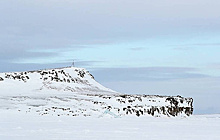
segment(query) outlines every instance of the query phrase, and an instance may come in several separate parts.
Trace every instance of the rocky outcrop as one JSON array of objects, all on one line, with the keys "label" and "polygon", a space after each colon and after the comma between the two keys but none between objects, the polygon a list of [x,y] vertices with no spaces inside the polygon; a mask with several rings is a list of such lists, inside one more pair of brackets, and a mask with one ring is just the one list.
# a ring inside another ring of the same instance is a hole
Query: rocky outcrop
[{"label": "rocky outcrop", "polygon": [[[47,81],[72,83],[88,83],[88,81],[84,80],[81,79],[85,77],[85,75],[89,75],[93,80],[94,78],[89,72],[84,70],[85,69],[74,69],[75,72],[77,76],[73,77],[67,72],[66,73],[64,69],[60,68],[61,69],[57,69],[41,70],[31,71],[23,72],[5,73],[5,78],[8,79],[16,80],[26,82],[30,79],[29,76],[29,75],[33,74],[37,74],[39,78],[38,80]],[[68,66],[67,68],[69,68]]]},{"label": "rocky outcrop", "polygon": [[22,71],[21,73],[5,73],[5,78],[7,79],[11,79],[25,82],[30,78],[27,76],[26,77],[26,73],[25,75]]},{"label": "rocky outcrop", "polygon": [[[107,101],[105,102],[94,102],[94,104],[102,104],[102,106],[110,112],[111,112],[119,116],[133,115],[134,116],[144,116],[149,115],[157,117],[162,116],[170,116],[174,117],[179,116],[189,116],[193,114],[193,99],[191,98],[185,98],[180,96],[172,97],[167,96],[151,95],[119,95],[109,96],[95,95],[98,96],[106,100]],[[107,100],[112,100],[108,102],[113,102],[115,101],[117,102],[112,105],[107,103],[108,101]],[[115,104],[118,103],[118,106]]]},{"label": "rocky outcrop", "polygon": [[0,76],[0,81],[4,81],[5,80],[1,77]]}]

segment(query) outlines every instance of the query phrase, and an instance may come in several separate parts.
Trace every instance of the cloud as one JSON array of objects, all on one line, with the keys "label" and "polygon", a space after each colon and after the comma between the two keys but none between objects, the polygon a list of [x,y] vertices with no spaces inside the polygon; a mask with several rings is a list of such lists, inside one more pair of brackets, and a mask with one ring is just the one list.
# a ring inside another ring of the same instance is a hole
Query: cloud
[{"label": "cloud", "polygon": [[42,69],[46,69],[53,68],[62,67],[71,66],[71,63],[58,63],[44,64],[28,63],[14,63],[0,62],[0,65],[4,67],[1,67],[0,72],[11,72],[26,71],[37,70]]},{"label": "cloud", "polygon": [[[38,63],[9,63],[4,61],[0,61],[0,63],[1,67],[0,72],[6,72],[23,71],[27,71],[43,69],[55,68],[71,66],[73,60],[66,60],[65,62],[57,63],[48,63],[44,64]],[[90,68],[95,65],[99,63],[103,63],[105,61],[87,61],[79,60],[75,60],[75,66],[77,67]]]},{"label": "cloud", "polygon": [[141,47],[132,47],[134,48],[130,48],[130,50],[135,51],[141,51],[147,48]]},{"label": "cloud", "polygon": [[[55,41],[51,41],[51,44],[47,42],[42,42],[39,40],[41,44],[34,41],[32,42],[33,41],[28,42],[28,44],[32,44],[33,42],[33,45],[28,46],[27,44],[23,44],[16,41],[4,41],[0,42],[0,61],[2,62],[15,63],[43,63],[37,60],[39,59],[44,60],[49,60],[50,58],[51,62],[49,63],[56,63],[57,59],[53,59],[54,57],[59,58],[61,59],[57,61],[63,62],[62,61],[69,58],[64,58],[63,54],[67,52],[72,52],[74,56],[74,52],[85,49],[100,47],[95,43],[98,43],[103,44],[108,42],[93,40],[94,41],[83,42],[88,44],[83,45],[81,44],[80,46],[80,42],[76,42],[76,44],[70,44],[66,46],[62,47],[62,45],[61,45],[56,44],[56,40],[55,38]],[[54,42],[56,45],[53,45]],[[44,61],[47,62],[49,61]]]},{"label": "cloud", "polygon": [[186,46],[220,46],[220,43],[198,43],[196,44],[189,44]]},{"label": "cloud", "polygon": [[199,47],[199,48],[202,47],[220,47],[220,43],[195,43],[193,44],[187,44],[173,45],[169,45],[172,46],[176,46],[172,49],[176,50],[185,51],[192,50]]},{"label": "cloud", "polygon": [[[72,44],[78,45],[91,44],[89,43],[97,44],[109,42],[119,42],[122,40],[133,40],[157,37],[168,33],[178,35],[186,31],[185,29],[190,29],[192,25],[195,32],[212,28],[219,29],[219,2],[215,0],[207,3],[205,0],[192,0],[190,4],[188,2],[178,1],[174,2],[170,0],[160,1],[156,3],[149,0],[144,1],[140,0],[134,2],[130,0],[126,1],[102,1],[98,0],[82,1],[75,0],[73,1],[68,0],[64,1],[52,1],[54,2],[38,0],[40,1],[17,1],[12,3],[6,0],[0,1],[0,15],[1,19],[0,26],[1,33],[0,37],[3,42],[17,42],[17,47],[22,47],[18,44],[22,43],[23,45],[32,46],[43,48],[65,48]],[[202,25],[200,26],[193,26],[194,25]],[[212,25],[210,28],[210,21]]]},{"label": "cloud", "polygon": [[193,68],[175,67],[144,67],[140,68],[106,68],[96,69],[91,72],[95,75],[97,75],[96,78],[102,82],[106,82],[121,81],[163,81],[177,79],[199,78],[209,77],[211,77],[210,76],[202,74],[199,73],[197,69]]},{"label": "cloud", "polygon": [[3,51],[5,52],[0,52],[0,61],[2,62],[6,62],[10,63],[18,61],[20,59],[29,59],[42,58],[46,58],[54,56],[56,56],[60,53],[56,52],[29,52],[25,50],[16,50],[12,49],[14,50],[8,50],[7,52]]},{"label": "cloud", "polygon": [[185,51],[189,51],[194,49],[194,47],[184,46],[181,46],[173,48],[173,50]]},{"label": "cloud", "polygon": [[[211,30],[218,31],[219,27],[219,4],[216,0],[209,2],[202,0],[199,1],[193,0],[189,3],[185,1],[174,1],[168,0],[155,2],[148,0],[144,1],[140,0],[134,1],[129,0],[115,1],[102,1],[98,0],[82,1],[78,0],[52,1],[54,2],[40,0],[36,1],[18,0],[13,2],[5,0],[1,0],[0,3],[0,15],[1,19],[0,26],[0,52],[2,61],[8,61],[20,59],[23,60],[31,59],[32,54],[34,58],[39,56],[44,57],[57,55],[58,56],[63,52],[67,51],[70,49],[75,50],[99,47],[103,47],[110,44],[118,44],[131,41],[145,40],[149,38],[158,38],[171,35],[177,37],[183,33],[191,34],[198,31],[202,31],[206,32]],[[134,47],[130,49],[134,51],[140,51],[144,49],[141,47]],[[26,53],[33,50],[41,51],[42,52],[32,53]],[[50,53],[44,52],[45,49],[54,50]],[[192,26],[194,30],[190,30]],[[202,25],[200,26],[193,26],[195,25]]]},{"label": "cloud", "polygon": [[208,64],[206,67],[209,69],[214,69],[219,70],[220,68],[220,63],[210,63],[212,64]]}]

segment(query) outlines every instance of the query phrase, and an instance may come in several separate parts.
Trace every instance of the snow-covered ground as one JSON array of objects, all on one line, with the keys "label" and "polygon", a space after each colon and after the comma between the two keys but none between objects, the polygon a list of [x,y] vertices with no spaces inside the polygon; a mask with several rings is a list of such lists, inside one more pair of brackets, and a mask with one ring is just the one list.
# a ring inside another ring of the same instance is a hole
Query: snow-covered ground
[{"label": "snow-covered ground", "polygon": [[0,140],[136,140],[203,140],[220,140],[220,134],[219,132],[220,128],[220,115],[194,115],[190,117],[184,118],[172,118],[164,117],[166,118],[144,117],[135,117],[113,118],[76,117],[60,116],[61,117],[53,116],[41,116],[23,112],[19,113],[15,111],[7,110],[0,110]]}]

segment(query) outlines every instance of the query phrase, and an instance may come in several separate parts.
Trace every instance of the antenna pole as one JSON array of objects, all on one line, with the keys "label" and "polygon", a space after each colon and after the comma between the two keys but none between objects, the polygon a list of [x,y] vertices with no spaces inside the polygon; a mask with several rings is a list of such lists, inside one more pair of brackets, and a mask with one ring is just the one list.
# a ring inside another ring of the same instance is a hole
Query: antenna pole
[{"label": "antenna pole", "polygon": [[72,66],[73,67],[75,67],[75,64],[73,59]]}]

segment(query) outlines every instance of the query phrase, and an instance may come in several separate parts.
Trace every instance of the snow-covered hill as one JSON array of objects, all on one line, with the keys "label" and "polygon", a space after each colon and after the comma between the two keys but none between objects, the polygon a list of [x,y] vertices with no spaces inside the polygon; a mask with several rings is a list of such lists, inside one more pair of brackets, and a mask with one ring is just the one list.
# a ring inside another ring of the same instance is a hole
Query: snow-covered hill
[{"label": "snow-covered hill", "polygon": [[1,91],[13,91],[12,95],[15,92],[20,92],[24,95],[24,92],[30,92],[34,90],[41,90],[50,89],[50,90],[65,91],[77,92],[86,93],[94,93],[98,92],[108,94],[117,93],[105,87],[104,87],[94,80],[94,78],[89,72],[82,68],[71,67],[68,67],[64,68],[52,69],[44,70],[30,71],[24,72],[2,73],[0,73]]},{"label": "snow-covered hill", "polygon": [[121,94],[107,88],[95,81],[93,76],[89,72],[82,68],[70,67],[63,68],[54,69],[8,73],[0,73],[0,109],[6,110],[4,109],[21,112],[37,114],[42,116],[46,115],[55,116],[86,116],[103,117],[107,116],[112,117],[137,116],[139,117],[148,115],[157,117],[164,116],[190,116],[193,112],[193,98],[184,98],[180,96],[175,97],[151,95],[131,95]]}]

